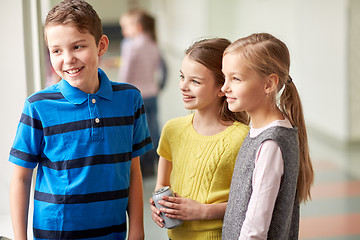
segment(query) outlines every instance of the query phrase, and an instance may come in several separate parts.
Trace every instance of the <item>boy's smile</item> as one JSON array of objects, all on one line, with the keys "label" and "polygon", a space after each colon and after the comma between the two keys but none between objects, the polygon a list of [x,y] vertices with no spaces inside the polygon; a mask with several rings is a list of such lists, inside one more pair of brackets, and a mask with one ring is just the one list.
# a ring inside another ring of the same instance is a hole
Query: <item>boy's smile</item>
[{"label": "boy's smile", "polygon": [[84,67],[80,67],[82,68],[71,69],[63,71],[67,73],[68,74],[72,74],[70,75],[75,74],[81,71]]},{"label": "boy's smile", "polygon": [[87,93],[93,93],[97,92],[99,87],[98,72],[97,72],[99,61],[99,57],[103,55],[107,50],[108,42],[107,36],[103,35],[97,47],[95,39],[88,31],[81,32],[74,25],[68,24],[64,25],[61,24],[57,25],[48,25],[45,29],[47,44],[49,49],[51,62],[54,69],[58,75],[67,81],[70,85],[79,89]]}]

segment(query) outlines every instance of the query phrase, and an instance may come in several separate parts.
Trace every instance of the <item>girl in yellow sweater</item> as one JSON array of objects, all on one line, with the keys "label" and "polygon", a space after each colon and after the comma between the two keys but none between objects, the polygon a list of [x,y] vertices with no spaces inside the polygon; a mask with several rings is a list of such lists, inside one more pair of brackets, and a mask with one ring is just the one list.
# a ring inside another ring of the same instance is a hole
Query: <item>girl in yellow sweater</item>
[{"label": "girl in yellow sweater", "polygon": [[234,113],[228,110],[227,103],[221,89],[225,80],[221,71],[222,67],[222,56],[225,49],[231,44],[227,39],[219,38],[201,40],[195,43],[186,50],[180,72],[180,81],[179,85],[183,96],[183,101],[186,109],[196,110],[190,115],[173,119],[167,122],[163,129],[158,147],[159,161],[156,189],[169,185],[176,193],[176,197],[163,197],[159,204],[169,208],[156,208],[152,199],[150,199],[153,221],[163,228],[163,220],[160,216],[160,212],[164,212],[167,217],[184,220],[181,226],[168,230],[169,238],[173,240],[184,239],[221,239],[222,223],[228,199],[230,184],[236,157],[240,147],[248,132],[248,116],[244,113]]}]

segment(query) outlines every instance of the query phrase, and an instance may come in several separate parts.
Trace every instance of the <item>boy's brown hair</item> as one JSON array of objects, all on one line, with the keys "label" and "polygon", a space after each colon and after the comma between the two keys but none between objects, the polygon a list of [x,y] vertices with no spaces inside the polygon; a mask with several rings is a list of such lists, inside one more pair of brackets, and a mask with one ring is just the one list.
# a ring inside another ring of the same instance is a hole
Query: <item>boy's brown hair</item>
[{"label": "boy's brown hair", "polygon": [[[83,33],[88,32],[94,36],[97,46],[99,42],[103,33],[101,20],[96,12],[90,4],[85,1],[81,0],[64,0],[50,10],[46,18],[45,23],[45,28],[49,25],[56,25],[60,24],[64,25],[68,24],[72,24],[78,28],[79,32]],[[46,39],[46,30],[45,32],[45,41]]]}]

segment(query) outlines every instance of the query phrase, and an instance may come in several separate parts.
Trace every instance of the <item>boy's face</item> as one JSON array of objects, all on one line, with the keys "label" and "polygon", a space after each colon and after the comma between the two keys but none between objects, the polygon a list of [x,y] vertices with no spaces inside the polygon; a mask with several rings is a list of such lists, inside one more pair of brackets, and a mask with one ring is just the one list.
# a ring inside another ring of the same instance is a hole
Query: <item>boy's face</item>
[{"label": "boy's face", "polygon": [[99,57],[103,55],[106,51],[109,43],[107,38],[104,34],[100,40],[98,45],[96,45],[94,37],[89,32],[81,33],[73,24],[67,24],[65,25],[59,24],[57,25],[50,25],[46,26],[45,31],[48,46],[52,65],[57,74],[68,82],[71,86],[76,87],[87,93],[96,93],[99,87],[98,70]]}]

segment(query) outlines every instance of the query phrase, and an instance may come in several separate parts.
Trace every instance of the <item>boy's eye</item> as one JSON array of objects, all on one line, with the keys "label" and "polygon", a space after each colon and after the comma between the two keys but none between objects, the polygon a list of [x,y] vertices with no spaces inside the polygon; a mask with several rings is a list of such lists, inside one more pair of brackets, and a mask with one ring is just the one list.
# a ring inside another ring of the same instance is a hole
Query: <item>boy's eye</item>
[{"label": "boy's eye", "polygon": [[184,75],[182,74],[179,75],[180,79],[184,79]]},{"label": "boy's eye", "polygon": [[233,80],[236,81],[241,81],[239,78],[235,77],[233,77]]},{"label": "boy's eye", "polygon": [[61,52],[59,51],[61,50],[55,49],[51,51],[53,54],[57,54]]},{"label": "boy's eye", "polygon": [[82,48],[82,46],[75,46],[74,49],[76,50]]}]

